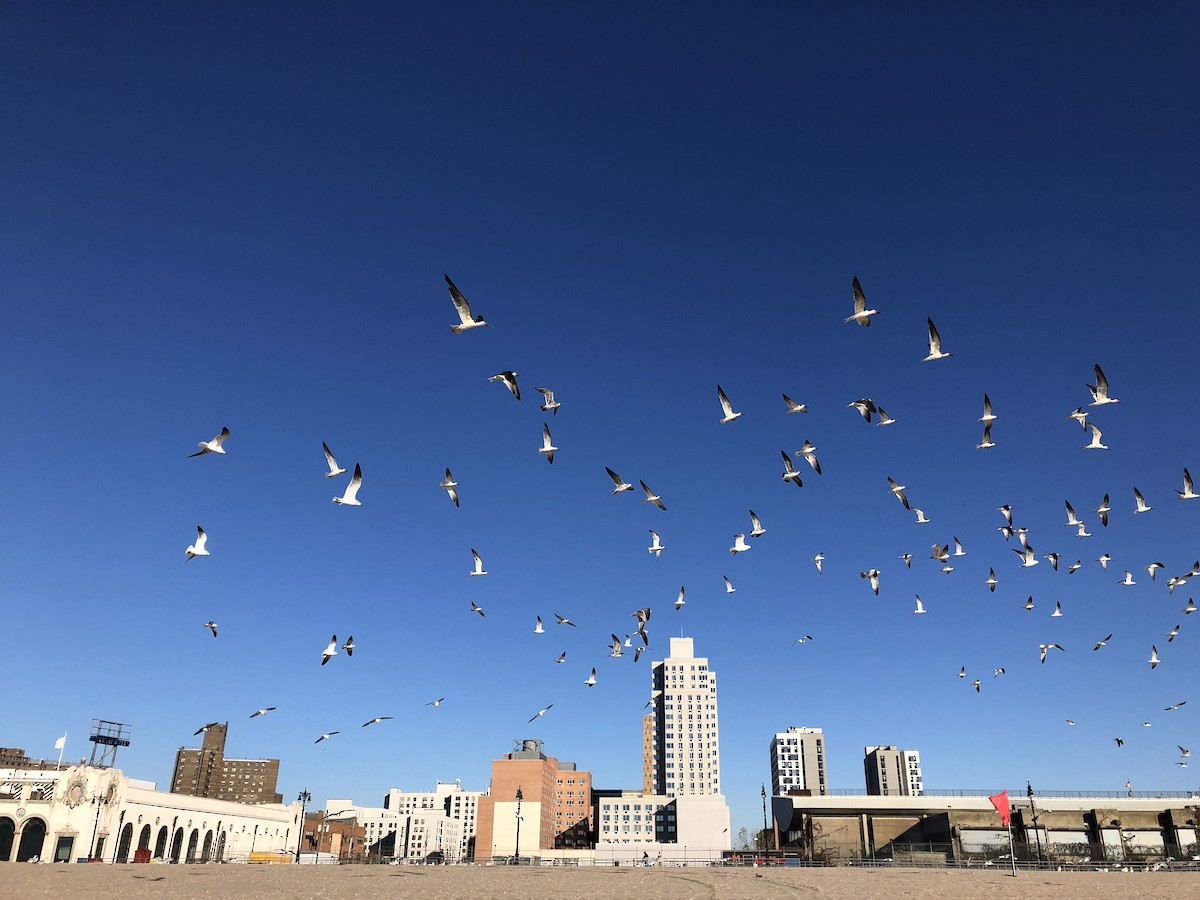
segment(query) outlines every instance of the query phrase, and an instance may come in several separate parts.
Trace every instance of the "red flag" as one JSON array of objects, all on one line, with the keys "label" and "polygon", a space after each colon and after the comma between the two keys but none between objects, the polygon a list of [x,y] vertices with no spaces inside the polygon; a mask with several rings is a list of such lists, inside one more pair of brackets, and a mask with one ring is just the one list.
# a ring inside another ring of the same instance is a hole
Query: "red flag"
[{"label": "red flag", "polygon": [[1006,789],[999,794],[991,796],[988,798],[999,814],[1002,824],[1006,826],[1010,825],[1011,811],[1009,799]]}]

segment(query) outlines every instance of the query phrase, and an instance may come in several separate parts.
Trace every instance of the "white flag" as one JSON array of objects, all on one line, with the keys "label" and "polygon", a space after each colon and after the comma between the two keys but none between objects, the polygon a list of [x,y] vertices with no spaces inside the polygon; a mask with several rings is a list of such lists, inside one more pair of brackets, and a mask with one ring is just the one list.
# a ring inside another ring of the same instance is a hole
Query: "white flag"
[{"label": "white flag", "polygon": [[65,733],[63,736],[56,740],[54,745],[54,749],[60,750],[64,749],[66,737]]}]

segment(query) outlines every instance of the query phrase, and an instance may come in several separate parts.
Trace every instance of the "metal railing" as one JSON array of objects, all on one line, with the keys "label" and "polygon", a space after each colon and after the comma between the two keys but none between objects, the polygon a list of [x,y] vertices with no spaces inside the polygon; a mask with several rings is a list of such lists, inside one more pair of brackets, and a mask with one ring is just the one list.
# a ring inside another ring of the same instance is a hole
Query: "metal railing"
[{"label": "metal railing", "polygon": [[[1063,790],[1038,790],[1034,798],[1066,799],[1200,799],[1200,791],[1085,791]],[[980,797],[984,798],[1001,793],[1004,788],[989,788],[987,789],[926,789],[917,797]],[[826,796],[849,797],[859,797],[882,796],[877,794],[870,794],[864,789],[855,789],[829,789]],[[1009,796],[1015,801],[1019,798],[1025,796],[1025,788],[1017,790],[1009,790]],[[811,797],[792,797],[796,800],[820,799],[818,794]],[[886,796],[908,796],[892,794]]]}]

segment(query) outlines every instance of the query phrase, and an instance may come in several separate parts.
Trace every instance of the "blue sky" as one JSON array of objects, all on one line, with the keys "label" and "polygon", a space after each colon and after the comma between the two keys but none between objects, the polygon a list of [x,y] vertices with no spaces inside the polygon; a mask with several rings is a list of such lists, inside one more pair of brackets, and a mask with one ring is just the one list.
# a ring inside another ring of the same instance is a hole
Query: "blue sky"
[{"label": "blue sky", "polygon": [[[770,735],[793,724],[825,728],[833,787],[862,787],[861,747],[886,742],[922,751],[927,787],[1092,789],[1196,789],[1195,770],[1176,768],[1176,745],[1200,744],[1196,616],[1182,615],[1191,585],[1169,594],[1163,582],[1200,558],[1200,504],[1176,500],[1185,465],[1200,476],[1190,315],[1197,276],[1197,11],[1186,4],[1008,4],[998,10],[943,4],[609,6],[459,4],[438,6],[10,4],[0,15],[3,355],[7,499],[0,521],[0,588],[9,637],[5,743],[47,754],[64,729],[75,757],[93,715],[133,724],[123,768],[166,784],[176,750],[206,721],[230,720],[230,755],[281,757],[280,791],[376,803],[390,786],[427,790],[440,778],[483,789],[492,759],[526,736],[593,772],[597,786],[638,786],[650,660],[606,659],[608,633],[631,631],[633,609],[650,605],[652,660],[683,630],[718,674],[724,780],[736,827],[756,825]],[[1079,451],[1087,436],[1065,414],[1086,402],[1096,362],[1123,403],[1094,412],[1110,451]],[[1006,502],[1039,554],[1061,552],[1061,567],[1024,569],[996,529]],[[360,509],[330,504],[345,482],[323,478],[322,440],[364,475]],[[446,272],[494,327],[453,336]],[[820,448],[823,477],[801,462],[802,491],[781,481],[782,460],[808,439]],[[610,490],[605,465],[663,495],[667,513]],[[856,274],[879,315],[868,330],[844,323]],[[753,507],[768,530],[745,555],[726,552]],[[956,535],[969,553],[945,576],[927,556]],[[846,404],[867,395],[898,421],[869,426]],[[232,430],[225,457],[184,458],[224,425]],[[890,474],[933,521],[920,527],[887,491]],[[995,404],[994,449],[977,451],[984,391]],[[924,364],[927,315],[953,358]],[[322,669],[319,654],[333,632],[358,644]],[[521,403],[485,378],[506,368],[520,372]],[[197,522],[209,533],[210,558],[183,562]],[[549,419],[537,409],[535,385],[553,387],[563,407]],[[1090,539],[1063,527],[1065,499],[1089,522]],[[447,465],[460,483],[460,510],[436,487]],[[547,420],[559,450],[552,467],[536,452]],[[721,426],[718,382],[745,416]],[[1114,507],[1107,530],[1090,511],[1107,491]],[[1039,665],[1037,644],[1052,640],[1068,651]],[[580,625],[530,632],[558,611]],[[657,563],[646,551],[652,527],[669,547]],[[809,414],[786,416],[781,392],[809,405]],[[878,599],[858,574],[882,570]],[[468,577],[475,546],[490,575]],[[1135,485],[1154,510],[1133,516]]]}]

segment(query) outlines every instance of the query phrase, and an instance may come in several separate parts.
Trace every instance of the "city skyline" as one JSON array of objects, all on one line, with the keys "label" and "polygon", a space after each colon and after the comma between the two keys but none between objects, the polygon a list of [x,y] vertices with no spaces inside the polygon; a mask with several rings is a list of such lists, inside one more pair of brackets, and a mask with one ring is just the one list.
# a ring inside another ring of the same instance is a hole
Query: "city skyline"
[{"label": "city skyline", "polygon": [[[0,587],[12,636],[7,742],[43,756],[65,729],[74,754],[94,714],[133,725],[120,767],[168,785],[173,751],[204,723],[230,721],[239,758],[281,760],[277,791],[369,798],[389,786],[482,781],[496,751],[527,736],[588,768],[596,785],[638,787],[650,664],[686,635],[721,673],[721,786],[736,828],[759,826],[765,740],[795,722],[818,723],[834,744],[833,787],[858,771],[857,747],[918,747],[933,788],[1035,783],[1067,789],[1195,789],[1175,747],[1197,745],[1200,615],[1190,614],[1199,510],[1183,474],[1200,466],[1200,425],[1187,409],[1200,381],[1186,344],[1200,239],[1194,159],[1197,55],[1187,10],[1087,4],[993,9],[860,3],[834,10],[771,3],[750,10],[540,7],[530,14],[472,3],[452,8],[124,8],[90,12],[57,2],[5,8],[0,38],[7,130],[1,223],[7,502],[0,524]],[[454,290],[488,323],[458,334]],[[1102,432],[1103,449],[1070,417],[1079,407]],[[855,323],[855,283],[877,316]],[[643,642],[632,612],[652,608]],[[996,418],[983,441],[985,395]]]}]

